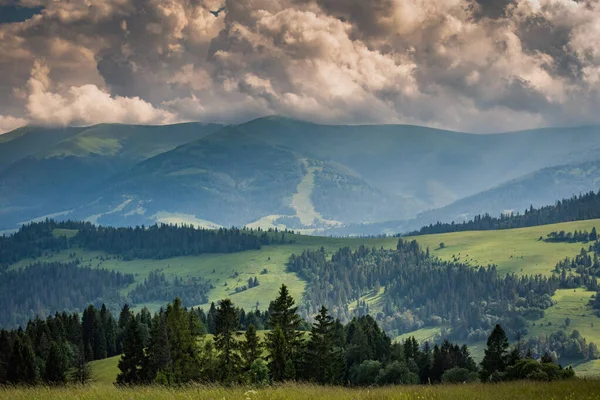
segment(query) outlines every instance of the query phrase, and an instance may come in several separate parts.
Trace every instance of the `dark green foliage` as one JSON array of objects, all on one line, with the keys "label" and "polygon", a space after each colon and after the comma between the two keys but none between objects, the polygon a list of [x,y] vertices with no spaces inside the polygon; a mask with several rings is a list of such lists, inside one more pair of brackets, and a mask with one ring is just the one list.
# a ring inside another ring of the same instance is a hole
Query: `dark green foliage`
[{"label": "dark green foliage", "polygon": [[363,386],[367,386],[372,385],[376,382],[380,372],[382,366],[381,362],[374,360],[367,360],[358,365],[354,365],[350,370],[350,382],[354,385]]},{"label": "dark green foliage", "polygon": [[[361,246],[355,251],[345,247],[339,250],[328,259],[324,249],[304,251],[300,256],[291,255],[288,268],[308,281],[300,314],[306,317],[315,313],[318,305],[324,304],[336,318],[346,321],[357,315],[369,314],[368,305],[360,301],[361,296],[372,294],[381,286],[385,286],[385,292],[380,300],[385,318],[381,322],[383,328],[391,335],[396,335],[430,325],[437,326],[444,322],[452,327],[449,338],[454,340],[475,341],[485,338],[495,322],[500,321],[511,333],[525,329],[525,315],[532,314],[541,318],[544,309],[552,306],[552,296],[559,285],[559,277],[499,275],[494,266],[476,269],[468,265],[443,261],[429,257],[420,248],[416,241],[408,242],[400,239],[396,250],[372,249]],[[351,311],[345,306],[354,302],[358,305]]]},{"label": "dark green foliage", "polygon": [[419,376],[410,370],[406,363],[402,363],[398,361],[394,361],[379,371],[376,381],[378,385],[398,385],[402,384],[407,385],[414,385],[419,383]]},{"label": "dark green foliage", "polygon": [[474,219],[463,223],[438,223],[423,227],[419,230],[406,234],[410,236],[454,232],[478,230],[493,230],[518,228],[541,225],[600,218],[600,191],[596,193],[592,191],[581,195],[576,195],[570,198],[557,201],[555,205],[542,207],[538,209],[531,207],[525,210],[523,214],[507,215],[503,214],[498,218],[493,217],[488,214],[476,216]]},{"label": "dark green foliage", "polygon": [[508,367],[506,372],[505,379],[510,380],[527,380],[550,381],[573,378],[575,374],[571,367],[564,369],[557,364],[545,362],[539,362],[533,359],[524,358],[517,361],[515,364]]},{"label": "dark green foliage", "polygon": [[167,280],[164,273],[158,269],[150,272],[148,276],[143,283],[139,283],[134,289],[129,292],[128,297],[135,303],[143,303],[161,301],[168,301],[176,297],[180,298],[184,304],[200,304],[208,302],[207,294],[213,287],[210,283],[201,278],[189,278],[187,279],[176,277],[172,280]]},{"label": "dark green foliage", "polygon": [[562,231],[558,232],[554,231],[548,234],[546,239],[543,240],[546,242],[556,243],[560,242],[575,243],[579,242],[586,243],[590,241],[597,241],[597,234],[595,226],[590,234],[588,231],[574,231],[573,233],[569,232]]},{"label": "dark green foliage", "polygon": [[508,339],[504,331],[500,325],[496,325],[494,329],[488,338],[484,358],[481,364],[480,378],[484,383],[490,380],[494,374],[500,375],[504,373],[506,370],[508,362],[508,350],[509,344]]},{"label": "dark green foliage", "polygon": [[313,325],[311,332],[310,338],[307,344],[305,359],[306,365],[304,369],[306,378],[321,384],[332,384],[339,383],[343,375],[344,363],[344,356],[341,348],[336,347],[335,328],[335,323],[325,307],[322,307],[319,313],[315,318],[316,322]]},{"label": "dark green foliage", "polygon": [[267,348],[269,351],[270,367],[272,376],[274,381],[280,381],[288,379],[294,379],[301,368],[303,340],[302,338],[303,334],[299,330],[302,324],[302,320],[297,313],[297,307],[286,286],[282,285],[280,289],[278,297],[270,304],[270,314],[269,325],[272,331],[267,334],[266,340]]},{"label": "dark green foliage", "polygon": [[77,384],[84,385],[89,382],[92,378],[92,373],[91,368],[85,356],[85,351],[82,345],[77,351],[74,366],[74,370],[71,378],[73,382]]},{"label": "dark green foliage", "polygon": [[64,263],[54,262],[50,263],[36,263],[21,269],[0,272],[0,307],[5,311],[0,314],[0,326],[11,327],[19,325],[23,326],[37,315],[44,318],[58,310],[73,310],[79,308],[83,308],[92,301],[102,298],[108,301],[117,302],[120,297],[118,291],[132,283],[134,279],[133,275],[100,269],[79,267],[76,262]]},{"label": "dark green foliage", "polygon": [[442,383],[449,383],[454,384],[476,382],[478,379],[478,374],[466,368],[455,367],[444,372],[441,378]]},{"label": "dark green foliage", "polygon": [[215,347],[219,353],[220,381],[226,384],[231,384],[239,380],[239,375],[241,367],[242,361],[239,353],[240,345],[236,338],[236,333],[239,326],[239,320],[235,309],[230,299],[225,299],[220,302],[216,316],[216,333],[214,337]]},{"label": "dark green foliage", "polygon": [[7,376],[7,382],[14,384],[26,384],[30,385],[36,383],[38,376],[38,372],[36,367],[35,354],[31,344],[30,338],[22,332],[19,332],[14,336],[10,354]]},{"label": "dark green foliage", "polygon": [[167,335],[169,339],[171,363],[172,368],[163,371],[168,378],[170,383],[175,384],[187,383],[198,377],[199,367],[196,341],[197,337],[193,335],[190,325],[190,321],[187,310],[182,307],[181,300],[176,298],[172,305],[168,303],[165,315],[166,315]]},{"label": "dark green foliage", "polygon": [[245,333],[245,340],[241,343],[241,347],[243,362],[244,370],[247,371],[251,369],[253,364],[261,357],[263,346],[257,334],[256,327],[251,323]]},{"label": "dark green foliage", "polygon": [[576,330],[569,332],[561,329],[544,336],[543,338],[537,337],[529,338],[525,344],[530,352],[532,357],[536,359],[548,356],[551,363],[552,360],[551,353],[557,361],[566,360],[572,361],[577,360],[586,361],[600,358],[600,353],[596,344],[588,341]]},{"label": "dark green foliage", "polygon": [[251,383],[258,386],[264,386],[270,384],[269,373],[269,369],[267,363],[261,358],[257,358],[252,364],[250,368],[249,375]]},{"label": "dark green foliage", "polygon": [[62,343],[58,343],[54,340],[50,345],[47,357],[45,361],[45,372],[43,378],[46,383],[53,385],[66,384],[67,380],[68,363],[66,351],[66,346]]},{"label": "dark green foliage", "polygon": [[116,383],[120,385],[129,385],[140,384],[145,381],[142,369],[145,363],[145,358],[143,340],[139,325],[133,314],[130,314],[123,336],[123,353],[119,361],[118,366],[120,372],[117,377]]}]

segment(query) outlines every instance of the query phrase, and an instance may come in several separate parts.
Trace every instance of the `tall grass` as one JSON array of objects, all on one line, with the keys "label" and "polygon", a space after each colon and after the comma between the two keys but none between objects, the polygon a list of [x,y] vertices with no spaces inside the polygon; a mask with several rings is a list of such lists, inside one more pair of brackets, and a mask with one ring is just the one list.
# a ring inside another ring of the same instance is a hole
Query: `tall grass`
[{"label": "tall grass", "polygon": [[600,380],[575,380],[548,383],[538,382],[520,382],[496,384],[479,384],[432,386],[398,386],[392,387],[355,389],[335,387],[324,387],[302,384],[287,384],[264,389],[234,388],[227,388],[216,386],[192,386],[184,388],[144,387],[120,389],[110,385],[97,384],[84,387],[72,386],[61,388],[38,387],[24,388],[0,388],[0,399],[13,400],[28,400],[32,399],[49,400],[169,400],[173,399],[240,400],[294,400],[298,399],[323,400],[428,400],[463,399],[467,400],[500,399],[531,400],[535,399],[554,400],[585,400],[600,399]]}]

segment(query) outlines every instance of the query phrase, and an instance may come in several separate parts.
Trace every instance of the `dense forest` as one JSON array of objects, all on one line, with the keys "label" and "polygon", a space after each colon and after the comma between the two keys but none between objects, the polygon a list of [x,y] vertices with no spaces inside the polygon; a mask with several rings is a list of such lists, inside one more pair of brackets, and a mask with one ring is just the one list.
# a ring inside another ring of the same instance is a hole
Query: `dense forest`
[{"label": "dense forest", "polygon": [[503,214],[499,217],[493,217],[488,214],[475,216],[472,220],[461,223],[438,223],[423,227],[419,230],[404,235],[411,236],[443,233],[478,230],[494,230],[519,228],[565,222],[600,218],[600,191],[596,193],[592,191],[588,193],[574,196],[568,199],[559,200],[553,205],[537,208],[531,207],[525,210],[523,214]]},{"label": "dense forest", "polygon": [[419,344],[413,337],[402,343],[393,343],[369,315],[355,317],[345,325],[331,316],[325,307],[320,308],[308,333],[298,329],[307,324],[300,318],[294,300],[283,284],[278,295],[270,304],[268,318],[269,332],[261,339],[254,324],[240,326],[240,310],[227,298],[212,306],[214,318],[214,337],[206,337],[206,328],[197,310],[184,308],[178,298],[152,316],[146,309],[135,315],[127,306],[123,306],[117,322],[106,308],[88,307],[80,320],[77,314],[58,314],[45,320],[37,319],[29,323],[26,330],[0,331],[0,384],[64,384],[70,379],[83,385],[90,380],[89,361],[121,353],[117,385],[140,385],[145,384],[178,385],[194,382],[206,383],[267,385],[272,382],[305,381],[320,384],[363,386],[401,384],[460,383],[473,381],[492,382],[523,379],[546,380],[566,379],[575,375],[571,368],[564,369],[547,353],[536,359],[519,345],[511,346],[501,325],[495,326],[488,338],[484,358],[479,366],[474,362],[467,347],[448,342]]},{"label": "dense forest", "polygon": [[448,335],[451,339],[471,342],[484,339],[495,324],[501,323],[511,336],[527,333],[526,320],[534,320],[544,315],[544,310],[553,304],[551,297],[560,284],[559,277],[499,275],[494,266],[476,268],[455,262],[446,262],[430,256],[428,251],[422,251],[417,242],[400,239],[396,250],[373,249],[362,246],[355,251],[343,247],[329,258],[323,249],[315,251],[308,250],[299,255],[292,255],[289,262],[289,269],[297,273],[308,282],[301,307],[301,313],[305,318],[313,314],[322,303],[331,310],[334,316],[344,321],[372,312],[362,297],[383,292],[379,301],[382,307],[376,318],[385,331],[394,336],[428,326],[446,326],[450,328]]},{"label": "dense forest", "polygon": [[117,307],[122,303],[119,290],[133,283],[134,279],[133,275],[100,269],[81,267],[75,261],[68,263],[36,263],[18,270],[10,270],[0,274],[0,307],[3,311],[0,315],[0,327],[10,327],[26,324],[28,320],[33,319],[36,315],[44,317],[53,313],[57,310],[71,310],[80,309],[91,303],[97,303],[100,299]]},{"label": "dense forest", "polygon": [[[185,225],[155,225],[148,227],[140,226],[133,228],[119,228],[98,226],[85,222],[46,220],[42,222],[34,222],[23,226],[15,234],[8,236],[0,236],[0,267],[9,265],[25,258],[32,258],[70,248],[80,247],[85,249],[103,251],[120,257],[124,260],[139,259],[163,259],[180,256],[187,256],[208,253],[228,253],[259,249],[264,245],[273,243],[284,244],[294,240],[292,231],[266,231],[234,228],[213,230],[199,229]],[[64,231],[71,233],[68,238]]]}]

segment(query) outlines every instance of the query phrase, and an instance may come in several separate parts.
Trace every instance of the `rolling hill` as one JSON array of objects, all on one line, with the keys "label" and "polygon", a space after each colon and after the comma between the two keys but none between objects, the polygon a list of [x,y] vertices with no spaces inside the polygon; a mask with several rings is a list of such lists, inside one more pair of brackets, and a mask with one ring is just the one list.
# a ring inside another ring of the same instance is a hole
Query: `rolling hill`
[{"label": "rolling hill", "polygon": [[26,128],[1,136],[0,154],[9,153],[13,162],[0,169],[0,229],[13,229],[23,222],[50,214],[65,212],[94,200],[91,192],[100,186],[104,180],[135,165],[139,162],[180,145],[217,131],[220,125],[186,124],[163,127],[116,125],[105,124],[88,128],[58,129]]},{"label": "rolling hill", "polygon": [[0,230],[15,230],[22,222],[45,217],[83,219],[111,225],[151,224],[155,222],[188,223],[210,227],[237,225],[301,229],[307,233],[330,232],[334,234],[354,233],[352,225],[361,226],[360,233],[398,232],[416,228],[431,221],[456,219],[479,212],[499,213],[505,210],[553,202],[556,198],[597,188],[597,167],[600,156],[600,131],[599,127],[555,128],[486,135],[479,135],[403,125],[342,126],[322,125],[278,117],[267,117],[232,126],[208,125],[194,123],[155,127],[106,124],[84,128],[23,128],[0,137],[0,155],[5,156],[0,163]]}]

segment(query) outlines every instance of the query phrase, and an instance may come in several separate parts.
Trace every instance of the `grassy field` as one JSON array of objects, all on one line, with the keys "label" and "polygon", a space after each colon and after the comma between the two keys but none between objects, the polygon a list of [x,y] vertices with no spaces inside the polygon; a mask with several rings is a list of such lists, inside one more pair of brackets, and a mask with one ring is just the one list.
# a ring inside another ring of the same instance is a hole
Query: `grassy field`
[{"label": "grassy field", "polygon": [[289,400],[302,399],[325,400],[353,400],[357,399],[376,400],[438,400],[453,399],[476,400],[487,399],[494,400],[498,399],[529,400],[533,399],[556,400],[591,400],[600,399],[600,380],[571,380],[569,381],[548,383],[540,382],[520,382],[497,384],[481,384],[426,386],[400,386],[377,388],[360,388],[324,387],[300,384],[288,384],[262,389],[251,389],[246,387],[226,388],[215,386],[196,386],[184,388],[143,387],[120,389],[111,385],[97,384],[83,387],[50,388],[44,387],[18,388],[0,388],[0,398],[15,400],[93,400],[115,399],[120,400],[220,399],[227,400]]},{"label": "grassy field", "polygon": [[[210,254],[194,257],[182,257],[163,260],[136,260],[127,262],[116,259],[100,260],[104,253],[71,249],[52,256],[40,258],[47,261],[67,261],[73,252],[83,260],[82,265],[96,266],[134,274],[136,282],[141,282],[151,270],[162,269],[167,276],[198,277],[209,278],[215,287],[208,295],[211,302],[230,296],[236,305],[249,309],[258,306],[263,310],[275,296],[281,284],[285,283],[290,289],[292,295],[300,301],[306,283],[294,274],[287,271],[285,265],[292,253],[300,254],[306,248],[316,249],[323,247],[330,253],[344,246],[355,248],[362,244],[374,247],[395,248],[398,238],[331,238],[308,236],[296,236],[294,244],[265,246],[261,250],[229,254]],[[518,274],[550,274],[556,263],[565,257],[572,257],[577,254],[583,245],[579,243],[548,243],[537,240],[553,231],[591,230],[593,226],[600,227],[600,219],[510,230],[466,232],[421,236],[415,238],[424,248],[429,247],[432,254],[446,260],[456,258],[474,265],[496,264],[501,273],[514,272]],[[551,332],[562,327],[567,316],[571,319],[569,330],[578,329],[587,340],[600,344],[600,321],[587,306],[591,293],[580,290],[559,290],[554,297],[556,305],[547,310],[544,318],[530,326],[530,335],[537,335]],[[589,362],[575,366],[576,371],[584,375],[600,375],[600,362]],[[422,340],[433,337],[440,329],[428,327],[397,338],[401,340],[411,334]],[[381,292],[363,297],[373,312],[380,310]],[[260,282],[260,286],[235,294],[235,288],[243,286],[251,278],[256,276]],[[476,344],[471,348],[475,359],[483,354],[484,344]],[[33,260],[23,260],[11,267],[18,268],[28,264]],[[147,303],[150,310],[157,310],[161,303]],[[443,249],[439,248],[441,241],[446,245]],[[260,274],[266,268],[268,273]]]},{"label": "grassy field", "polygon": [[[429,246],[433,254],[443,259],[450,260],[454,256],[462,262],[467,262],[472,265],[481,265],[496,264],[500,273],[513,272],[519,274],[549,274],[557,262],[567,256],[572,257],[576,255],[584,245],[580,243],[549,243],[538,240],[540,236],[545,237],[550,232],[563,230],[570,232],[577,230],[590,230],[594,227],[600,227],[600,220],[589,220],[517,229],[492,231],[474,231],[429,235],[416,237],[417,241],[424,247]],[[439,249],[439,243],[445,243],[445,248]]]}]

